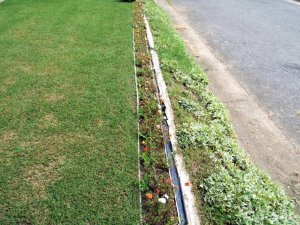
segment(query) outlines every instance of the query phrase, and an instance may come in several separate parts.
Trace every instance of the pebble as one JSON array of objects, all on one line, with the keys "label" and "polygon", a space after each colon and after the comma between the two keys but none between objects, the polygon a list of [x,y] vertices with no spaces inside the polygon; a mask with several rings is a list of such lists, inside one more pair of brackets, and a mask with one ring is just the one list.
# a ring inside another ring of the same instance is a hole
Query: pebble
[{"label": "pebble", "polygon": [[158,201],[159,202],[163,204],[166,204],[167,200],[166,198],[159,198]]}]

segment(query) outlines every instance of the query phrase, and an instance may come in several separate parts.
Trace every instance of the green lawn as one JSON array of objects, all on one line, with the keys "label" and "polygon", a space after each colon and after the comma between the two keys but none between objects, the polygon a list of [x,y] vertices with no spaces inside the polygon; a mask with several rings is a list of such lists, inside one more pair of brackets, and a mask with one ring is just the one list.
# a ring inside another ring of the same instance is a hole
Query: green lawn
[{"label": "green lawn", "polygon": [[0,4],[0,224],[138,224],[140,211],[138,183],[138,167],[135,90],[132,48],[132,4],[116,0],[8,0]]}]

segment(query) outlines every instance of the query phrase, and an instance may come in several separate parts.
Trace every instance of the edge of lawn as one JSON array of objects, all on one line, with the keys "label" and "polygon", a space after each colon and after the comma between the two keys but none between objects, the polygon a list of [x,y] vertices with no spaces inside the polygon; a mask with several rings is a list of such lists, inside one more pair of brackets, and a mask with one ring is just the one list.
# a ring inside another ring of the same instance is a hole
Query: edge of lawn
[{"label": "edge of lawn", "polygon": [[144,1],[144,9],[152,30],[156,45],[156,50],[159,55],[163,73],[171,100],[175,116],[175,123],[177,130],[178,150],[183,154],[185,163],[190,174],[193,185],[193,190],[198,202],[198,207],[202,221],[207,224],[296,224],[296,218],[293,203],[280,186],[276,184],[263,172],[253,164],[243,150],[238,146],[236,136],[233,130],[228,113],[223,105],[208,89],[208,78],[187,51],[183,42],[174,28],[168,16],[156,4],[153,0]]}]

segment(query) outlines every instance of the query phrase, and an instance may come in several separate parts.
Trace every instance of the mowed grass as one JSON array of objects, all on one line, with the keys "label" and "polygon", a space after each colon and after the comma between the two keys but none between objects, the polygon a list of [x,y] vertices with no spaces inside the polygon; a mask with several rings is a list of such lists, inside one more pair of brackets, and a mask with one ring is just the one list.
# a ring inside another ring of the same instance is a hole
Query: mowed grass
[{"label": "mowed grass", "polygon": [[138,224],[140,211],[138,183],[138,168],[135,89],[132,48],[132,4],[114,0],[8,0],[0,4],[0,224]]}]

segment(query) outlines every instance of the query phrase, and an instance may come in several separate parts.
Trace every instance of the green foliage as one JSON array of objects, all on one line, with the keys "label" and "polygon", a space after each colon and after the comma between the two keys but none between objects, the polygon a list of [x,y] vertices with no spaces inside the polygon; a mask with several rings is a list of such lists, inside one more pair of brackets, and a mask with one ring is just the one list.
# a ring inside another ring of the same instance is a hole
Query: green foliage
[{"label": "green foliage", "polygon": [[150,189],[150,179],[147,175],[146,173],[140,181],[140,190],[143,192],[148,192]]},{"label": "green foliage", "polygon": [[203,111],[203,108],[202,110],[200,106],[199,108],[199,106],[195,101],[189,100],[185,98],[180,98],[182,99],[178,100],[179,105],[189,112],[193,114],[193,116],[198,117],[196,118],[203,117],[205,115]]},{"label": "green foliage", "polygon": [[214,169],[209,177],[206,178],[201,185],[204,195],[204,203],[209,206],[208,211],[213,216],[211,221],[216,224],[296,224],[293,218],[293,208],[290,201],[285,196],[282,190],[278,186],[273,183],[255,167],[249,166],[246,170],[242,170],[236,167],[234,164],[227,163],[222,166],[218,164]]},{"label": "green foliage", "polygon": [[247,155],[241,150],[237,143],[230,121],[228,113],[220,102],[207,88],[207,80],[206,76],[187,52],[183,43],[172,26],[167,16],[157,6],[154,1],[145,1],[145,11],[154,35],[156,47],[159,54],[164,75],[167,82],[168,88],[175,114],[178,144],[184,156],[186,165],[192,176],[193,183],[197,186],[196,190],[199,206],[205,221],[212,224],[296,224],[292,203],[280,187],[273,182],[249,160]]},{"label": "green foliage", "polygon": [[178,62],[174,60],[162,59],[162,63],[161,64],[163,69],[173,74],[174,78],[178,81],[184,83],[182,84],[186,86],[194,89],[197,90],[202,87],[206,86],[208,81],[206,76],[198,69],[197,68],[193,68],[186,74],[184,73],[179,69]]},{"label": "green foliage", "polygon": [[150,166],[153,161],[153,157],[152,159],[147,153],[143,152],[142,152],[140,156],[142,162],[144,166]]}]

